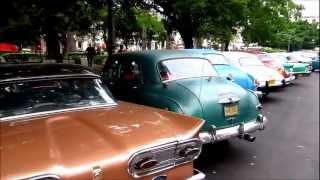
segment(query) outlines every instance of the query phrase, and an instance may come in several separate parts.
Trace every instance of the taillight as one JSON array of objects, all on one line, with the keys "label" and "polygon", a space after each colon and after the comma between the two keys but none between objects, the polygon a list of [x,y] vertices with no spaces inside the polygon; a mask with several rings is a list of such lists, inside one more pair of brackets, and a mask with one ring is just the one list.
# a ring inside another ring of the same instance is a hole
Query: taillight
[{"label": "taillight", "polygon": [[157,173],[173,168],[178,165],[186,163],[191,162],[199,156],[201,152],[202,144],[199,139],[192,139],[187,141],[177,142],[171,143],[151,148],[143,150],[134,154],[129,161],[129,165],[128,170],[129,174],[135,178],[137,178]]}]

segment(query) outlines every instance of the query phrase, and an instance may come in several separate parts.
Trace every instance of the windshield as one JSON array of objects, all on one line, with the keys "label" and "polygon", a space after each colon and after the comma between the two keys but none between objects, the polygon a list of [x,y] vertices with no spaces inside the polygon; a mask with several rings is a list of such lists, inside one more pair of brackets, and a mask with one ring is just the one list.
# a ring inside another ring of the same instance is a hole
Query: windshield
[{"label": "windshield", "polygon": [[217,76],[217,74],[211,65],[207,60],[201,59],[177,59],[173,60],[167,60],[160,63],[159,68],[161,79],[162,81],[169,80],[173,80],[187,78],[201,77],[210,76]]},{"label": "windshield", "polygon": [[222,64],[229,65],[229,63],[226,58],[222,55],[218,54],[205,54],[205,56],[210,62],[210,63],[215,65]]},{"label": "windshield", "polygon": [[108,91],[101,83],[99,79],[87,78],[79,78],[75,79],[42,80],[0,84],[0,118],[19,115],[49,111],[92,106],[102,105],[114,103],[110,93]]},{"label": "windshield", "polygon": [[249,57],[249,56],[247,57],[243,57],[239,58],[239,64],[242,66],[260,66],[264,64],[257,58],[255,57]]}]

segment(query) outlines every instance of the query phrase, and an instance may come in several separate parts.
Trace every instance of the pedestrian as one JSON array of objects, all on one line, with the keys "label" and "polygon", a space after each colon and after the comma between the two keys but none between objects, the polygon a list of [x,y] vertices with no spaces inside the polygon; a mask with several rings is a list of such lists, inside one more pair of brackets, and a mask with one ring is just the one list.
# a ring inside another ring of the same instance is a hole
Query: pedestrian
[{"label": "pedestrian", "polygon": [[87,58],[89,68],[90,67],[92,67],[94,56],[95,58],[96,52],[94,48],[90,43],[89,46],[87,48],[85,53]]}]

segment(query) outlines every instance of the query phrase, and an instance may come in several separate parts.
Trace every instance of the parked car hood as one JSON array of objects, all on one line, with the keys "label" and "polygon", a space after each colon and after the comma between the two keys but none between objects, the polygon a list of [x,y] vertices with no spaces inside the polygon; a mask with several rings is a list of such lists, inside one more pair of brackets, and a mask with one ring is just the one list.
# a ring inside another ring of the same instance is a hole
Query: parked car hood
[{"label": "parked car hood", "polygon": [[246,66],[241,68],[246,72],[251,75],[259,81],[267,81],[272,79],[279,80],[279,81],[283,79],[283,76],[276,71],[276,70],[269,68],[265,66]]},{"label": "parked car hood", "polygon": [[0,154],[1,153],[1,179],[19,179],[38,175],[51,173],[59,175],[63,177],[73,178],[82,173],[81,179],[92,179],[92,174],[91,169],[95,166],[102,166],[108,173],[108,177],[116,177],[120,179],[128,178],[127,167],[128,160],[131,155],[139,150],[149,147],[179,140],[188,139],[194,137],[202,126],[204,122],[197,119],[162,110],[147,107],[119,101],[117,106],[78,111],[68,112],[27,119],[0,122],[1,134]]}]

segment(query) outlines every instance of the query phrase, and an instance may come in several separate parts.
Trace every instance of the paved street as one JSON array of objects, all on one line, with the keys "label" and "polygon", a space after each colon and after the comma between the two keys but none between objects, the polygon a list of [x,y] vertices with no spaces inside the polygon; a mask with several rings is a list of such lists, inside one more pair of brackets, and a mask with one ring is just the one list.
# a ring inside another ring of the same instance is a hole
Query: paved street
[{"label": "paved street", "polygon": [[314,179],[319,179],[319,73],[315,72],[309,77],[297,80],[294,84],[284,89],[273,93],[262,103],[264,107],[264,113],[268,116],[269,122],[266,131],[256,133],[257,140],[252,143],[241,140],[235,139],[225,143],[216,144],[209,147],[205,147],[203,154],[196,163],[196,167],[207,174],[207,179],[215,179],[219,180],[224,179],[242,179],[246,180],[253,179],[297,179],[301,180]]}]

